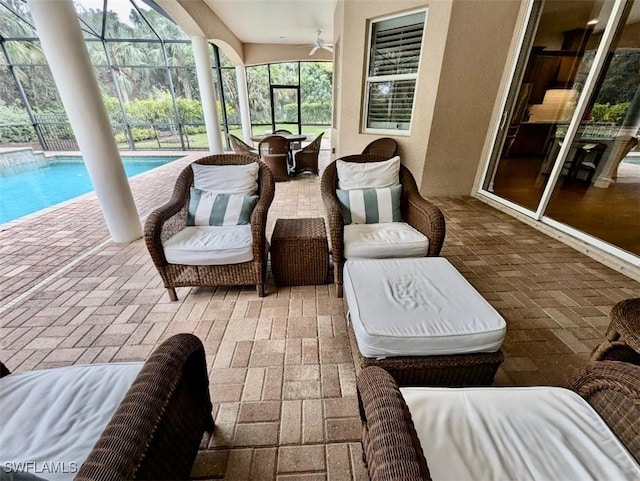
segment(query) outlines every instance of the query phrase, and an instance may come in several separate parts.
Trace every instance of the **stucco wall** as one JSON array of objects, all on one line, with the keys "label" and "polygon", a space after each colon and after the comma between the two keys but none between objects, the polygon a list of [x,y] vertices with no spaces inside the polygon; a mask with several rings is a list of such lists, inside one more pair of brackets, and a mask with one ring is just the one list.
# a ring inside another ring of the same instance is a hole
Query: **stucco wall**
[{"label": "stucco wall", "polygon": [[519,1],[485,0],[454,0],[452,9],[444,57],[422,175],[421,190],[425,195],[467,195],[471,193],[478,165],[484,160],[482,154],[486,138],[491,126],[491,119],[521,6]]},{"label": "stucco wall", "polygon": [[[408,136],[389,135],[398,141],[402,161],[412,171],[424,195],[467,195],[471,193],[476,172],[481,161],[483,148],[521,4],[520,0],[440,0],[428,2],[405,0],[383,0],[377,1],[345,0],[342,22],[334,21],[334,41],[340,36],[342,55],[342,71],[339,79],[341,96],[334,104],[338,110],[339,120],[335,143],[337,156],[360,152],[367,143],[382,135],[364,134],[361,130],[368,22],[380,17],[427,6],[428,10],[427,23],[416,93],[416,101],[411,131]],[[336,10],[336,19],[340,13],[340,3]]]},{"label": "stucco wall", "polygon": [[[360,152],[366,144],[383,135],[361,133],[361,122],[363,99],[363,82],[366,66],[368,22],[387,15],[423,8],[427,6],[424,1],[408,0],[387,0],[373,1],[345,0],[341,29],[336,21],[334,25],[334,42],[339,35],[341,47],[340,102],[335,105],[339,117],[336,142],[336,157]],[[428,4],[428,16],[416,93],[417,97],[415,106],[411,133],[407,135],[387,135],[397,139],[403,163],[409,167],[418,180],[422,177],[428,134],[431,129],[431,122],[442,61],[451,7],[451,0],[443,0]],[[336,18],[341,7],[340,3],[336,10]]]}]

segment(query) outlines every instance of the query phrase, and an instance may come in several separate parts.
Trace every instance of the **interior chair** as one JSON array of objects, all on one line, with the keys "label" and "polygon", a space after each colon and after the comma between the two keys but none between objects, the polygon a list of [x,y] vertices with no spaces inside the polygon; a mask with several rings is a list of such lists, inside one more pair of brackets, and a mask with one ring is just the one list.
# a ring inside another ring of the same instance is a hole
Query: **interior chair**
[{"label": "interior chair", "polygon": [[436,389],[425,387],[399,388],[389,373],[378,367],[367,367],[357,377],[357,387],[361,418],[363,422],[362,439],[365,463],[371,481],[451,479],[640,479],[640,370],[638,363],[640,344],[640,298],[623,300],[613,307],[606,340],[597,348],[588,364],[570,378],[567,389],[552,386]]},{"label": "interior chair", "polygon": [[[602,143],[580,141],[574,144],[576,147],[574,156],[565,166],[568,170],[567,175],[564,179],[571,180],[584,180],[588,184],[590,184],[598,166],[603,153],[606,149],[606,145]],[[582,179],[578,176],[585,171],[586,178]]]},{"label": "interior chair", "polygon": [[321,140],[324,133],[320,133],[314,140],[302,149],[295,153],[295,164],[296,174],[304,172],[310,172],[319,175],[318,160],[321,144]]},{"label": "interior chair", "polygon": [[[399,165],[399,184],[402,185],[400,203],[401,222],[373,224],[354,224],[345,226],[345,219],[337,192],[339,181],[337,162],[342,161],[349,163],[364,164],[388,161],[385,156],[360,154],[344,157],[330,163],[324,171],[321,180],[321,194],[328,218],[337,297],[343,297],[343,268],[346,257],[397,257],[436,256],[440,253],[445,237],[445,222],[443,214],[439,208],[423,198],[420,194],[412,174],[403,164]],[[415,254],[413,248],[416,242],[420,242],[421,254]],[[381,246],[385,249],[385,253],[371,252]],[[416,240],[416,235],[423,239]]]},{"label": "interior chair", "polygon": [[242,154],[250,155],[259,158],[258,151],[249,145],[244,142],[239,138],[231,134],[227,134],[232,148],[235,153]]},{"label": "interior chair", "polygon": [[398,150],[397,142],[393,139],[388,137],[384,137],[375,140],[370,143],[366,146],[362,152],[363,155],[377,155],[382,156],[386,159],[391,158],[397,154],[397,148]]},{"label": "interior chair", "polygon": [[279,135],[271,135],[262,140],[259,144],[258,149],[260,158],[268,167],[272,174],[275,181],[277,182],[289,180],[289,157],[290,159],[289,142],[285,138]]},{"label": "interior chair", "polygon": [[612,174],[612,178],[617,181],[617,173],[619,164],[624,160],[631,150],[637,146],[640,140],[636,137],[630,137],[622,150],[619,154],[615,164],[615,167]]},{"label": "interior chair", "polygon": [[[146,362],[79,365],[12,373],[0,362],[0,413],[3,474],[27,460],[39,466],[64,466],[65,470],[43,472],[47,479],[72,479],[84,481],[165,480],[188,479],[205,431],[213,432],[214,426],[205,352],[202,342],[193,334],[178,334],[169,338],[154,350]],[[43,479],[14,468],[8,479]]]},{"label": "interior chair", "polygon": [[[269,168],[254,157],[237,154],[223,154],[202,157],[184,169],[177,178],[172,197],[166,204],[153,211],[148,217],[145,224],[145,239],[147,247],[172,301],[177,300],[175,287],[256,285],[257,293],[262,298],[265,294],[265,290],[268,243],[265,235],[267,214],[274,196],[274,182]],[[214,181],[224,185],[231,185],[230,179],[239,172],[243,175],[246,170],[255,166],[257,173],[257,202],[246,225],[230,225],[214,226],[188,225],[190,201],[198,192],[194,188],[194,165],[201,166],[246,166],[242,169],[226,170],[224,175],[214,176]]]}]

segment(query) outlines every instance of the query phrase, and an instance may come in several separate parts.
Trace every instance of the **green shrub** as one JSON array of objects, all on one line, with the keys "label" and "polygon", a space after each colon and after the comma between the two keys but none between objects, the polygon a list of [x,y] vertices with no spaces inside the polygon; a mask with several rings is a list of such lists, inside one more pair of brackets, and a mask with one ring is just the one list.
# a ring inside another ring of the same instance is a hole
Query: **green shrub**
[{"label": "green shrub", "polygon": [[[12,105],[7,105],[0,98],[0,143],[25,143],[37,141],[37,137],[34,129],[31,124],[31,121],[25,109],[20,106],[17,102]],[[25,125],[6,125],[8,124],[27,124]]]},{"label": "green shrub", "polygon": [[591,119],[593,122],[614,123],[619,125],[626,116],[629,106],[628,102],[621,103],[612,105],[608,104],[595,104],[591,111]]}]

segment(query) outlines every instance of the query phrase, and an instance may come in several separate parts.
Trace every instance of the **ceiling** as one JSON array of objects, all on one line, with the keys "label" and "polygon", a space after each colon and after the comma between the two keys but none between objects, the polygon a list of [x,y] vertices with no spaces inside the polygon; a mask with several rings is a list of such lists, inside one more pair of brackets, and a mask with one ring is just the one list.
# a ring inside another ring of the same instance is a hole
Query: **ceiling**
[{"label": "ceiling", "polygon": [[229,28],[244,43],[309,44],[316,40],[316,30],[322,30],[322,39],[326,42],[331,43],[333,36],[333,18],[336,0],[203,0],[209,7]]}]

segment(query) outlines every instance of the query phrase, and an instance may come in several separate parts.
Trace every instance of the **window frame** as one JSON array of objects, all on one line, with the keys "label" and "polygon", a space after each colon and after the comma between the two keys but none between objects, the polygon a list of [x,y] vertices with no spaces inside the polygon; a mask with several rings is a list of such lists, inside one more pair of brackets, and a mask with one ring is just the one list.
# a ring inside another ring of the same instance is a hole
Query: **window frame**
[{"label": "window frame", "polygon": [[[372,134],[389,134],[397,136],[410,136],[412,131],[417,93],[422,61],[422,57],[424,46],[428,16],[428,6],[416,9],[388,15],[374,19],[369,20],[368,25],[367,48],[365,69],[363,83],[363,106],[361,118],[361,133]],[[418,61],[418,68],[415,73],[405,74],[380,75],[372,76],[369,74],[370,68],[373,37],[373,26],[377,23],[397,18],[405,17],[422,12],[425,14],[420,45],[420,55]],[[411,111],[411,116],[409,122],[409,128],[405,130],[401,129],[391,129],[371,128],[367,127],[370,93],[371,85],[375,83],[399,80],[415,80]]]}]

